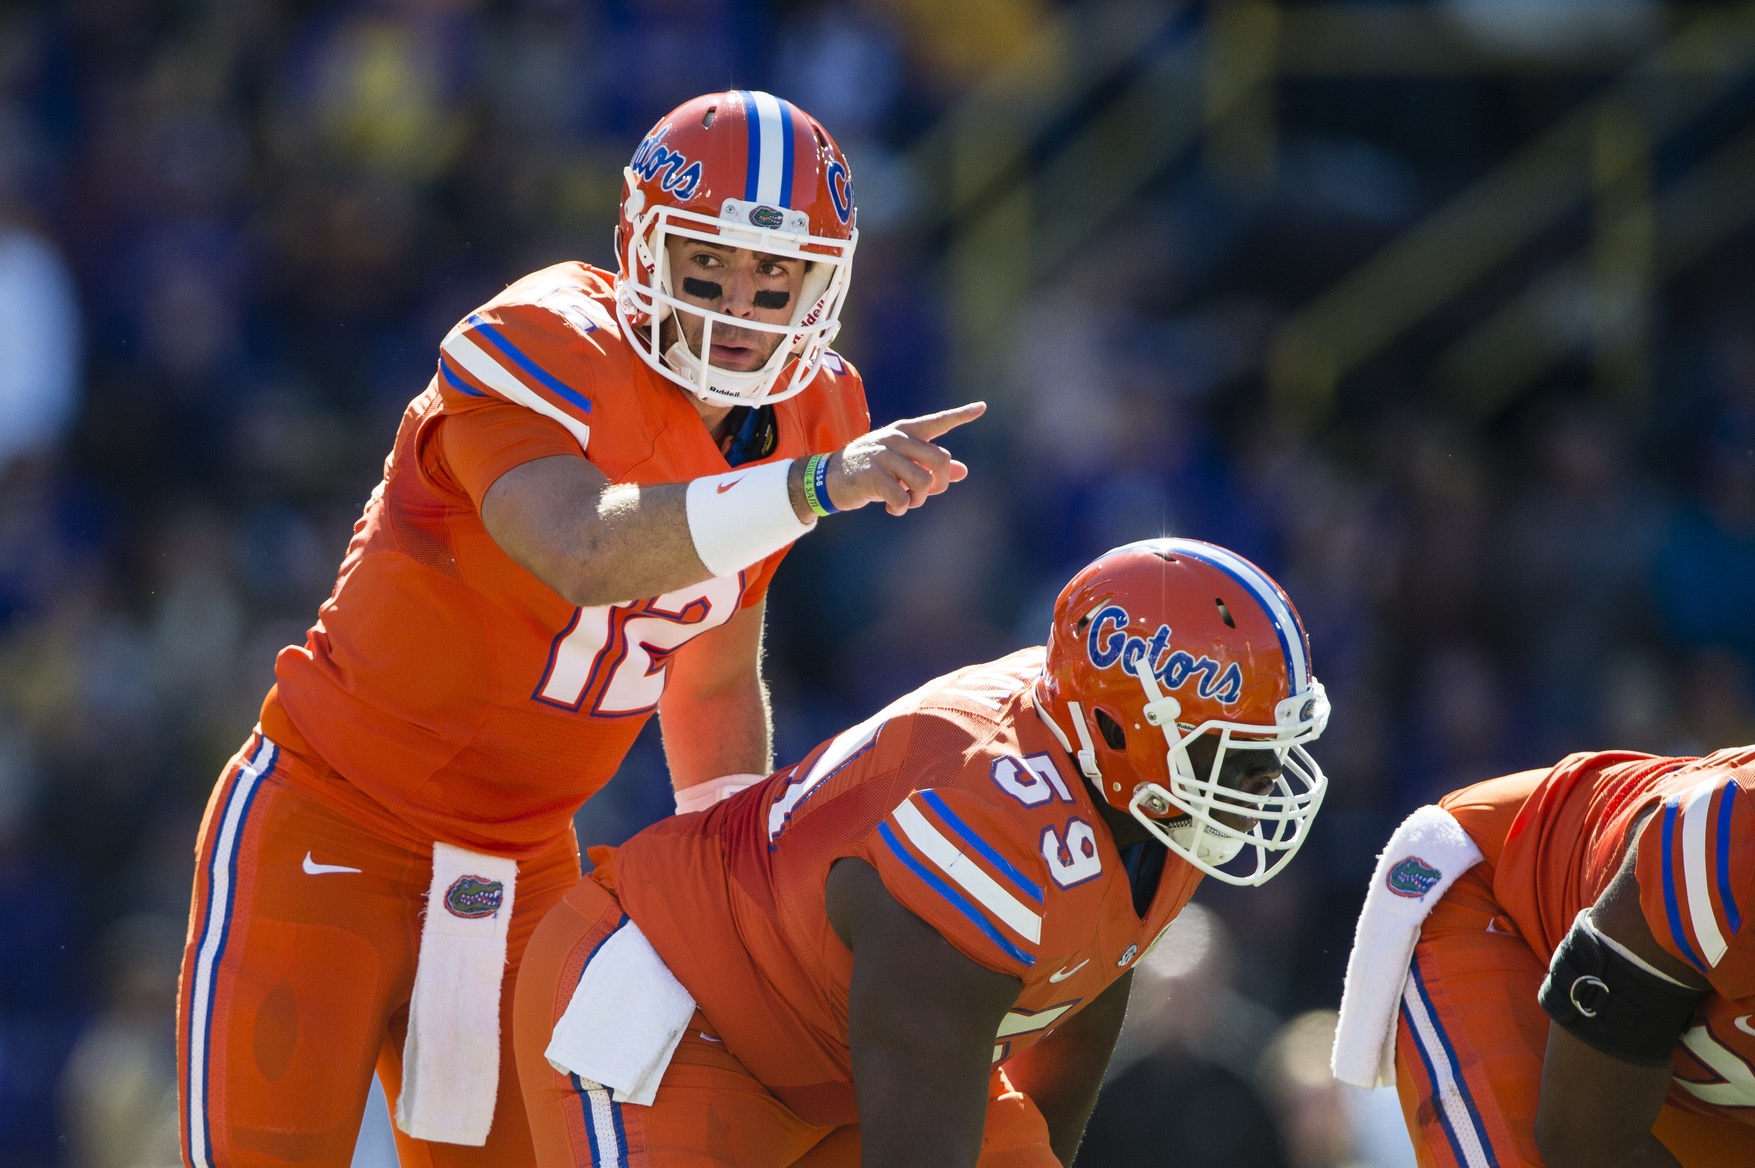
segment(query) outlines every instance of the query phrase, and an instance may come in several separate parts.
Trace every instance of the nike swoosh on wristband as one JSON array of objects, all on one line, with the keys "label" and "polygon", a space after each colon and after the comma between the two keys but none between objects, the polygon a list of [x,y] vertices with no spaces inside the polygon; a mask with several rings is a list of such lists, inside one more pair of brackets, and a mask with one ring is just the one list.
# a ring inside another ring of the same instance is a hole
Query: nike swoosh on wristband
[{"label": "nike swoosh on wristband", "polygon": [[1048,979],[1050,983],[1057,983],[1071,976],[1089,962],[1089,958],[1070,968],[1064,968],[1051,975]]},{"label": "nike swoosh on wristband", "polygon": [[716,494],[722,494],[744,481],[743,476],[728,483],[721,483],[716,486]]},{"label": "nike swoosh on wristband", "polygon": [[337,873],[362,873],[360,868],[341,865],[321,864],[314,861],[312,853],[308,851],[302,862],[303,871],[307,874],[313,875]]}]

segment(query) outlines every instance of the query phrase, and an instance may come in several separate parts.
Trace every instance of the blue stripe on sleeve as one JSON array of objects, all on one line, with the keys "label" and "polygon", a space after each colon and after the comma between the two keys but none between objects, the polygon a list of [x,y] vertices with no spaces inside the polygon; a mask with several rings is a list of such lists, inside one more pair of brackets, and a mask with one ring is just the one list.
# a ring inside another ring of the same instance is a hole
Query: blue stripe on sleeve
[{"label": "blue stripe on sleeve", "polygon": [[1738,788],[1737,782],[1733,779],[1727,782],[1720,802],[1717,838],[1717,881],[1719,898],[1724,907],[1729,927],[1733,934],[1740,930],[1740,914],[1735,902],[1730,877],[1729,866],[1733,804]]},{"label": "blue stripe on sleeve", "polygon": [[474,333],[484,336],[497,348],[528,374],[556,394],[589,414],[593,408],[590,400],[552,376],[524,354],[493,326],[473,315],[467,322]]},{"label": "blue stripe on sleeve", "polygon": [[937,875],[928,869],[904,849],[886,821],[879,825],[880,835],[888,847],[905,866],[931,888],[969,919],[1004,952],[1027,967],[1035,965],[1035,958],[1008,941],[985,916]]},{"label": "blue stripe on sleeve", "polygon": [[1709,968],[1695,953],[1683,929],[1673,871],[1673,837],[1680,796],[1672,796],[1664,804],[1664,818],[1661,825],[1662,837],[1661,863],[1666,913],[1670,932],[1682,952],[1682,956],[1703,973]]},{"label": "blue stripe on sleeve", "polygon": [[468,385],[452,371],[445,355],[441,354],[439,362],[439,371],[445,382],[453,388],[469,396],[484,397],[489,395]]},{"label": "blue stripe on sleeve", "polygon": [[959,836],[999,870],[1010,882],[1038,905],[1044,904],[1043,889],[1028,879],[1025,875],[956,816],[936,791],[926,789],[919,792],[922,798]]}]

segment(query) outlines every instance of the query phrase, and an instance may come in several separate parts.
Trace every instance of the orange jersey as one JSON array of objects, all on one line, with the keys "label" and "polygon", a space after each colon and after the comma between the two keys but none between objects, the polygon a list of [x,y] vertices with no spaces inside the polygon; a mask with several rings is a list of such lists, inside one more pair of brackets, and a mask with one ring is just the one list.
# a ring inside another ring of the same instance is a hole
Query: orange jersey
[{"label": "orange jersey", "polygon": [[[1513,822],[1497,863],[1492,893],[1526,940],[1547,963],[1579,911],[1595,902],[1620,867],[1636,820],[1650,813],[1633,844],[1644,917],[1662,947],[1700,972],[1713,987],[1676,1052],[1670,1102],[1685,1110],[1755,1122],[1755,929],[1743,932],[1744,914],[1755,907],[1755,748],[1741,748],[1699,758],[1661,758],[1624,752],[1572,755],[1540,780]],[[1491,857],[1499,842],[1486,841],[1482,848]]]},{"label": "orange jersey", "polygon": [[1042,670],[1043,650],[1037,647],[939,678],[822,745],[800,762],[709,811],[662,821],[617,849],[609,877],[624,908],[691,994],[728,1048],[759,1081],[809,1123],[830,1126],[856,1121],[846,1015],[852,956],[829,925],[822,890],[832,863],[850,855],[873,865],[894,897],[976,963],[1021,978],[1025,988],[995,1037],[995,1063],[1028,1047],[1123,975],[1175,917],[1198,885],[1199,871],[1169,856],[1144,919],[1136,914],[1125,865],[1084,781],[1038,715],[1030,687]]},{"label": "orange jersey", "polygon": [[[564,831],[579,805],[610,779],[663,692],[667,658],[689,640],[760,600],[783,551],[739,574],[627,604],[582,608],[572,605],[501,551],[478,517],[481,498],[503,472],[532,458],[583,454],[614,483],[669,483],[725,472],[731,468],[685,393],[647,368],[615,320],[611,275],[582,264],[566,262],[517,281],[451,331],[441,346],[438,375],[405,412],[384,476],[357,524],[336,585],[303,645],[282,650],[262,717],[265,731],[296,753],[312,752],[337,773],[311,793],[393,831],[516,857],[533,854]],[[749,465],[839,448],[870,427],[861,380],[833,353],[807,391],[773,406],[773,446]]]}]

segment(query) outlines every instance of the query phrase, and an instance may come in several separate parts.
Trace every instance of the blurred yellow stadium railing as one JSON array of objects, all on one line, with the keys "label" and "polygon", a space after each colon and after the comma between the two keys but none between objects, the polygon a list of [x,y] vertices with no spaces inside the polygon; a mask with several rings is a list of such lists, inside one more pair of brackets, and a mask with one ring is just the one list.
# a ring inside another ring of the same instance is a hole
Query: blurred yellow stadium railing
[{"label": "blurred yellow stadium railing", "polygon": [[[961,376],[991,381],[992,359],[1036,278],[1134,196],[1158,164],[1140,175],[1134,167],[1111,167],[1117,158],[1096,159],[1110,144],[1143,132],[1148,148],[1156,130],[1148,103],[1170,74],[1197,75],[1199,58],[1186,47],[1157,59],[1091,118],[1080,120],[1080,108],[1108,78],[1191,16],[1191,3],[1137,3],[1103,0],[1074,6],[1043,25],[1026,50],[992,73],[910,149],[908,163],[926,191],[914,227],[930,240],[944,239],[943,268],[955,310],[955,346]],[[1070,119],[1078,128],[1050,158],[1037,159],[1042,139]],[[1114,191],[1092,190],[1087,174],[1117,171]],[[1199,103],[1190,92],[1175,109],[1198,118]],[[1175,132],[1190,141],[1193,125]]]},{"label": "blurred yellow stadium railing", "polygon": [[[1594,191],[1616,200],[1617,181],[1602,174],[1606,156],[1616,153],[1615,139],[1642,138],[1648,148],[1698,117],[1755,67],[1755,7],[1739,6],[1697,13],[1650,55],[1633,64],[1596,96],[1288,319],[1270,342],[1268,380],[1277,405],[1297,416],[1320,419],[1332,409],[1338,381],[1580,205]],[[1476,403],[1504,390],[1497,376],[1514,374],[1516,365],[1483,354],[1488,346],[1513,340],[1513,326],[1503,313],[1483,327],[1492,332],[1463,341],[1442,362],[1451,382],[1467,388]],[[1625,285],[1629,269],[1639,266],[1638,220],[1650,218],[1636,199],[1600,233],[1596,285]],[[1624,158],[1619,168],[1646,171],[1650,163]],[[1637,295],[1637,290],[1608,287],[1605,294]]]},{"label": "blurred yellow stadium railing", "polygon": [[[1643,378],[1644,325],[1638,307],[1653,281],[1672,274],[1753,215],[1752,201],[1722,175],[1740,175],[1738,146],[1728,147],[1697,173],[1677,179],[1652,203],[1649,151],[1698,116],[1755,68],[1755,5],[1665,6],[1646,40],[1580,39],[1537,57],[1483,47],[1430,7],[1350,3],[1282,6],[1263,0],[1215,0],[1200,10],[1176,2],[1075,4],[1042,29],[1030,50],[990,77],[916,146],[910,160],[931,191],[922,227],[943,249],[945,276],[954,301],[959,371],[999,389],[997,360],[1029,291],[1133,200],[1181,153],[1201,144],[1212,177],[1244,196],[1272,181],[1276,87],[1282,79],[1569,74],[1612,77],[1599,93],[1287,319],[1269,344],[1268,381],[1276,403],[1288,414],[1314,420],[1329,415],[1340,380],[1591,199],[1597,223],[1592,257],[1553,271],[1442,355],[1433,374],[1477,412],[1488,412],[1567,351],[1583,346],[1596,351],[1606,390],[1633,393]],[[1542,330],[1575,287],[1585,288],[1585,328]]]}]

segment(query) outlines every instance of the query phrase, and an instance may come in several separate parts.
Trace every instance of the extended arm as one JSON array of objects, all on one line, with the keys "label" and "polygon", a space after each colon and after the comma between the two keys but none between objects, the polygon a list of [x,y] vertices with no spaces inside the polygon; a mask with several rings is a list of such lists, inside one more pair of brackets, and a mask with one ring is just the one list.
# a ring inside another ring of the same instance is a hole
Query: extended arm
[{"label": "extended arm", "polygon": [[[482,498],[481,515],[489,534],[507,554],[572,603],[585,607],[628,602],[700,583],[714,575],[700,557],[689,520],[686,483],[612,486],[604,474],[583,457],[551,456],[520,464],[499,477]],[[965,477],[968,469],[932,440],[982,414],[985,404],[976,403],[916,419],[907,419],[857,438],[831,458],[826,485],[835,508],[845,511],[881,501],[892,514],[902,514]],[[811,521],[803,484],[804,459],[793,461],[787,487],[794,513],[801,522]]]},{"label": "extended arm", "polygon": [[[1551,1021],[1535,1128],[1536,1141],[1550,1168],[1676,1168],[1678,1162],[1651,1132],[1673,1079],[1670,1065],[1647,1067],[1605,1053]],[[1635,867],[1635,847],[1629,847],[1624,865],[1590,911],[1596,929],[1663,974],[1697,990],[1705,988],[1705,981],[1693,969],[1661,948],[1643,916]]]},{"label": "extended arm", "polygon": [[673,784],[678,792],[715,778],[737,773],[766,775],[772,768],[771,729],[766,690],[761,677],[760,663],[765,601],[741,609],[729,622],[686,643],[673,657],[659,709],[665,749]]},{"label": "extended arm", "polygon": [[838,860],[828,879],[824,892],[831,925],[854,954],[848,1009],[851,1047],[862,1142],[861,1168],[973,1168],[980,1156],[995,1033],[1023,986],[1017,979],[976,964],[892,898],[875,870],[859,859]]},{"label": "extended arm", "polygon": [[1034,1102],[1048,1124],[1053,1152],[1063,1165],[1071,1166],[1094,1105],[1126,1012],[1127,1001],[1133,975],[1132,969],[1088,1005],[1031,1047],[1006,1062],[1006,1071],[1013,1084]]}]

